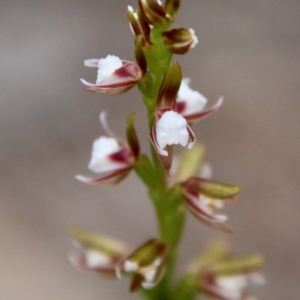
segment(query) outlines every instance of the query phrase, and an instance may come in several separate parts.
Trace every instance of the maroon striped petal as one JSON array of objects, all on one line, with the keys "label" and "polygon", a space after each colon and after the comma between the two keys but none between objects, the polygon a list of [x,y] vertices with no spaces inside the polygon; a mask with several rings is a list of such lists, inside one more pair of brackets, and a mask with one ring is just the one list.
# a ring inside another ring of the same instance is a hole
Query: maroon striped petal
[{"label": "maroon striped petal", "polygon": [[210,115],[218,110],[221,106],[223,102],[223,98],[220,98],[214,105],[207,109],[200,111],[200,112],[188,115],[184,115],[185,119],[190,123],[193,123],[198,121]]},{"label": "maroon striped petal", "polygon": [[129,173],[132,167],[130,165],[130,167],[119,169],[108,174],[101,176],[93,178],[87,177],[81,175],[77,175],[75,178],[80,181],[86,184],[91,185],[97,186],[102,185],[110,185],[118,183],[126,177]]}]

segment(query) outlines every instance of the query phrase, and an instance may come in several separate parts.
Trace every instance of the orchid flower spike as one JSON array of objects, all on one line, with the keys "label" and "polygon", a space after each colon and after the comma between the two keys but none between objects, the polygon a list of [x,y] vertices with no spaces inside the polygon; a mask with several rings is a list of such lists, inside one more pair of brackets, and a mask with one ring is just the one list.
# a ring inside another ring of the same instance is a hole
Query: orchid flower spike
[{"label": "orchid flower spike", "polygon": [[183,196],[186,202],[187,206],[193,214],[203,222],[208,225],[223,231],[231,232],[231,229],[224,223],[227,219],[227,215],[218,214],[214,214],[215,210],[223,208],[226,200],[233,202],[235,196],[239,193],[240,189],[238,186],[229,185],[208,180],[198,177],[191,177],[182,184],[182,190]]},{"label": "orchid flower spike", "polygon": [[191,89],[189,86],[190,82],[190,78],[184,78],[181,83],[180,88],[178,92],[177,98],[175,106],[175,111],[182,115],[190,124],[194,123],[200,120],[205,117],[210,115],[219,109],[223,102],[223,98],[220,98],[212,107],[205,109],[207,103],[207,99],[203,95],[196,91]]},{"label": "orchid flower spike", "polygon": [[111,94],[113,95],[123,93],[131,88],[140,80],[142,76],[142,72],[137,64],[133,62],[122,60],[118,57],[113,55],[109,55],[105,58],[97,59],[89,59],[84,62],[85,66],[90,67],[94,67],[98,68],[98,72],[97,76],[96,83],[90,83],[83,79],[80,80],[86,86],[86,90],[98,93],[105,94]]},{"label": "orchid flower spike", "polygon": [[137,155],[136,150],[132,150],[128,145],[114,136],[107,124],[106,119],[106,115],[104,111],[100,115],[100,121],[105,132],[107,136],[102,136],[94,141],[93,146],[91,158],[88,168],[93,172],[101,174],[99,177],[93,178],[89,178],[81,175],[77,175],[76,179],[90,185],[94,185],[113,184],[118,182],[126,177],[132,168],[134,164]]}]

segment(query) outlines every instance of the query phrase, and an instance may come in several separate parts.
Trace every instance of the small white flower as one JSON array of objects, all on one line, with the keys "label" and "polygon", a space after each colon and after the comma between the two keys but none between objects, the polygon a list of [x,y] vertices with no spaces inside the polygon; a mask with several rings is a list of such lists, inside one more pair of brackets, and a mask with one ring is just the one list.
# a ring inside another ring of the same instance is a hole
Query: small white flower
[{"label": "small white flower", "polygon": [[92,185],[113,184],[117,183],[126,177],[132,168],[135,161],[135,157],[133,152],[128,145],[117,138],[110,129],[106,121],[106,116],[105,112],[102,112],[99,117],[100,121],[105,132],[106,136],[102,136],[95,140],[93,144],[92,150],[91,159],[89,163],[88,168],[92,171],[101,175],[96,178],[89,178],[78,174],[75,178],[84,183]]},{"label": "small white flower", "polygon": [[159,147],[163,149],[167,146],[165,145],[179,144],[184,147],[188,144],[189,134],[187,128],[187,121],[179,114],[173,111],[166,111],[156,123],[156,136]]},{"label": "small white flower", "polygon": [[178,93],[174,110],[182,115],[187,121],[190,124],[197,122],[205,117],[210,115],[219,109],[223,102],[222,96],[212,107],[206,108],[205,107],[207,103],[207,99],[201,94],[197,91],[193,90],[189,87],[190,82],[190,78],[183,78]]},{"label": "small white flower", "polygon": [[120,167],[120,163],[114,162],[108,157],[111,155],[118,152],[122,149],[118,142],[115,138],[107,137],[101,136],[103,137],[101,137],[94,141],[93,146],[91,158],[88,168],[92,171],[96,173],[100,173],[115,170],[115,169]]},{"label": "small white flower", "polygon": [[97,59],[89,59],[84,61],[84,65],[88,67],[98,68],[96,83],[92,83],[87,81],[83,79],[80,79],[83,84],[86,85],[86,90],[98,93],[105,94],[119,94],[124,92],[128,90],[136,84],[140,80],[142,73],[139,67],[136,63],[124,60],[122,60],[118,57],[114,55],[109,55],[105,58]]},{"label": "small white flower", "polygon": [[[114,55],[109,55],[105,58],[97,59],[89,59],[84,61],[84,65],[88,67],[97,67],[98,69],[96,84],[99,84],[106,81],[110,79],[110,78],[114,73],[117,70],[121,68],[123,64],[121,59],[118,57]],[[87,82],[83,79],[80,80],[85,84],[87,84]]]},{"label": "small white flower", "polygon": [[112,55],[109,55],[105,58],[103,58],[99,59],[98,64],[98,71],[96,83],[100,83],[104,78],[110,76],[118,69],[122,67],[122,62],[120,58],[116,56]]},{"label": "small white flower", "polygon": [[72,228],[71,233],[72,241],[76,247],[68,256],[71,263],[76,269],[93,274],[114,277],[116,277],[116,271],[118,262],[123,260],[131,252],[131,248],[124,244],[116,240],[103,236],[99,236],[91,232],[89,232],[80,228]]}]

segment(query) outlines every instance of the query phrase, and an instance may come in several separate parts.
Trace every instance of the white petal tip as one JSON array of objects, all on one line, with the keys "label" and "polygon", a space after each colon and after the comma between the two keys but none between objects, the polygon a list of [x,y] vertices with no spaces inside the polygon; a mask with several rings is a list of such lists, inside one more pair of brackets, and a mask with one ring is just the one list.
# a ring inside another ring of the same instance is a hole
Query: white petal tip
[{"label": "white petal tip", "polygon": [[163,156],[168,156],[168,152],[165,150],[160,149],[159,154]]},{"label": "white petal tip", "polygon": [[228,218],[226,215],[215,215],[216,221],[217,222],[221,223],[225,222]]},{"label": "white petal tip", "polygon": [[221,106],[222,105],[224,101],[224,97],[220,97],[217,102],[217,106]]},{"label": "white petal tip", "polygon": [[127,260],[124,265],[124,270],[127,272],[131,272],[136,270],[138,266],[137,265],[136,263],[131,262]]},{"label": "white petal tip", "polygon": [[84,183],[87,183],[91,180],[89,178],[82,175],[76,175],[75,178],[76,179]]},{"label": "white petal tip", "polygon": [[194,147],[195,142],[190,142],[192,143],[189,143],[187,148],[190,149],[192,149],[193,145]]},{"label": "white petal tip", "polygon": [[97,86],[98,85],[85,81],[87,80],[81,79],[79,80],[85,85],[91,87]]}]

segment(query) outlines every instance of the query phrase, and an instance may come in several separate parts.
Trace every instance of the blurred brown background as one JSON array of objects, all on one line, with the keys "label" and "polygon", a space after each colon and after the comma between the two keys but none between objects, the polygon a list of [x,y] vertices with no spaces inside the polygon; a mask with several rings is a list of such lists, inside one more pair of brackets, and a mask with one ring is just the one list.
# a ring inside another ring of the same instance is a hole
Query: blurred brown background
[{"label": "blurred brown background", "polygon": [[[119,97],[106,97],[83,91],[79,78],[95,81],[96,71],[83,67],[83,59],[104,57],[110,53],[133,61],[133,37],[129,29],[125,14],[127,3],[136,6],[137,1],[69,0],[45,0],[11,1],[0,0],[0,7],[0,126],[1,130],[0,147],[1,185],[0,196],[0,300],[58,300],[138,299],[137,295],[129,295],[127,291],[128,281],[117,282],[100,279],[76,272],[70,266],[65,255],[70,248],[67,235],[68,227],[73,223],[119,238],[136,246],[156,234],[155,218],[144,189],[133,174],[117,188],[90,188],[76,181],[73,176],[78,173],[89,174],[86,167],[90,157],[91,144],[102,132],[98,122],[99,111],[108,110],[110,123],[119,136],[124,136],[125,117],[131,112],[138,111],[139,134],[147,147],[147,133],[143,108],[136,88]],[[176,57],[182,64],[183,74],[192,78],[192,88],[199,90],[213,103],[222,94],[225,98],[225,103],[219,112],[196,127],[198,138],[208,147],[209,159],[214,167],[214,179],[243,185],[243,191],[236,206],[228,208],[229,222],[236,232],[229,237],[238,253],[261,252],[265,254],[267,262],[264,274],[268,277],[268,286],[256,292],[264,299],[298,299],[300,291],[299,282],[300,258],[299,249],[300,205],[299,180],[300,176],[299,149],[300,2],[296,0],[255,0],[249,1],[227,0],[183,0],[181,12],[175,27],[194,27],[199,39],[199,45],[185,57]],[[202,226],[190,216],[182,248],[181,267],[212,237],[224,235]]]}]

